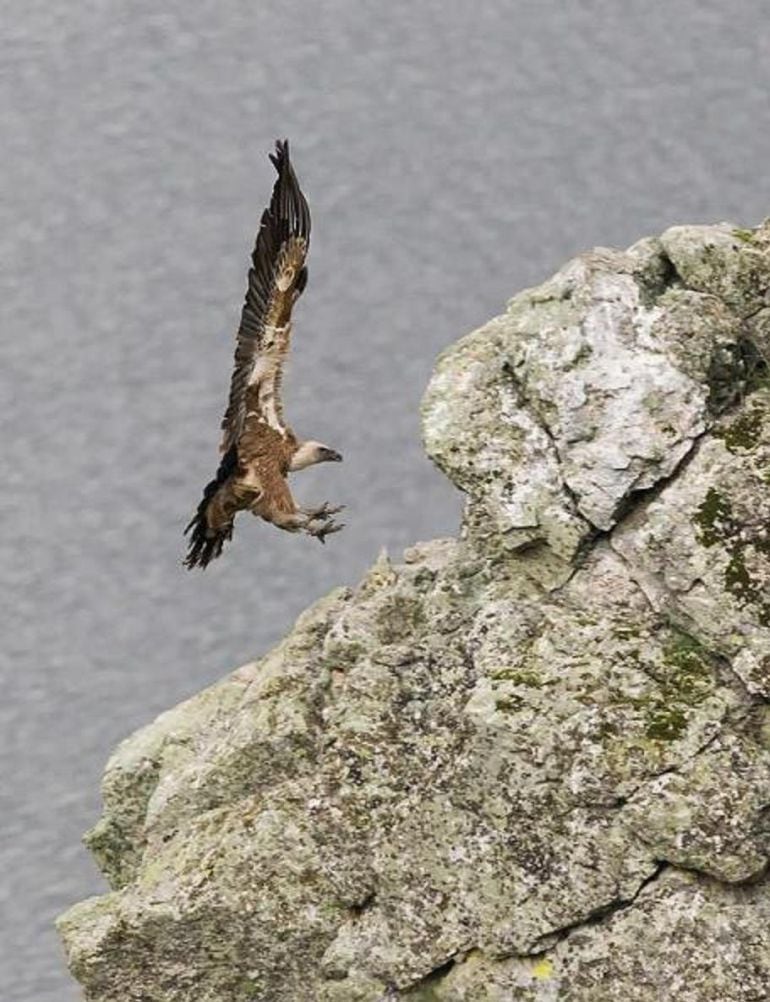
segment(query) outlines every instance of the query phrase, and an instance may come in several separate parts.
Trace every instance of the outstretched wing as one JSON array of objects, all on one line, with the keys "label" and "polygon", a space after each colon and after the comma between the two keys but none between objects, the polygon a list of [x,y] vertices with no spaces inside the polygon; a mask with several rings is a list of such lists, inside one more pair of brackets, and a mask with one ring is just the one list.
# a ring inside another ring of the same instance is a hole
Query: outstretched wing
[{"label": "outstretched wing", "polygon": [[222,424],[224,434],[221,449],[226,453],[240,438],[248,410],[256,410],[267,424],[284,434],[280,392],[282,366],[288,348],[291,329],[291,311],[307,280],[306,258],[311,226],[309,209],[290,162],[288,140],[276,142],[276,153],[269,156],[278,173],[269,206],[263,213],[253,253],[247,291],[236,342],[235,361],[228,405]]}]

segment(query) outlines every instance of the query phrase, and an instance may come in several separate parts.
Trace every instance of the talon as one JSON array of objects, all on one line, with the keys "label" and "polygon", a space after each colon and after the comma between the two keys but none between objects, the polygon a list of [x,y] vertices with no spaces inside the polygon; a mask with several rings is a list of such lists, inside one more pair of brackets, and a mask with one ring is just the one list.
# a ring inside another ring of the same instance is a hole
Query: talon
[{"label": "talon", "polygon": [[319,517],[327,520],[344,509],[345,505],[332,506],[326,501],[319,510]]},{"label": "talon", "polygon": [[338,532],[344,528],[344,523],[327,522],[315,529],[309,529],[310,534],[314,536],[323,544],[325,543],[325,536]]},{"label": "talon", "polygon": [[316,520],[327,520],[345,508],[345,505],[333,506],[326,502],[318,508],[305,508],[301,509],[302,513],[306,515],[311,521]]}]

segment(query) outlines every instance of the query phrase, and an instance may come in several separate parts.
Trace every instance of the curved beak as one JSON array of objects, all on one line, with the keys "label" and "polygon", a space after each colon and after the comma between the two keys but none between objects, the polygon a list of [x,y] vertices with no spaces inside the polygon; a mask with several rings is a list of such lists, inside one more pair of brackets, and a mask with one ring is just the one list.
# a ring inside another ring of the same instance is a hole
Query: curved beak
[{"label": "curved beak", "polygon": [[334,450],[329,448],[325,448],[323,452],[323,457],[324,461],[328,461],[341,462],[343,458],[341,454]]}]

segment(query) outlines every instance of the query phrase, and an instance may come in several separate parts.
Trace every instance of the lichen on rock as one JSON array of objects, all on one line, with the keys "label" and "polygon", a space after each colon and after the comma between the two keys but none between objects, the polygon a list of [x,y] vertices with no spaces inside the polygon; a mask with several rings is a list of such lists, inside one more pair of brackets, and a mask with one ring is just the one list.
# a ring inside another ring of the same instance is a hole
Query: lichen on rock
[{"label": "lichen on rock", "polygon": [[[621,251],[599,250],[581,256],[441,355],[422,407],[427,453],[468,497],[459,539],[417,544],[395,563],[382,554],[356,590],[340,589],[310,608],[276,649],[155,721],[119,746],[106,768],[103,817],[86,838],[112,887],[111,893],[74,906],[59,922],[71,970],[92,1002],[383,1002],[401,999],[446,1002],[611,1002],[624,999],[741,1002],[759,999],[770,974],[768,856],[770,852],[770,538],[770,388],[764,385],[770,254],[770,227],[742,232],[723,226],[678,227]],[[728,946],[723,929],[738,930]]]}]

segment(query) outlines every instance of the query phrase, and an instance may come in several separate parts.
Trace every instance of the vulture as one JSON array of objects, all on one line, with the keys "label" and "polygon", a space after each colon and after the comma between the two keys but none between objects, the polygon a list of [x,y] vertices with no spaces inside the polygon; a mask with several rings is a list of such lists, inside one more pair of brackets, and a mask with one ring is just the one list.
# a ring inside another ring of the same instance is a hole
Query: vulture
[{"label": "vulture", "polygon": [[185,566],[204,568],[221,553],[224,543],[232,537],[235,514],[244,509],[287,532],[308,534],[323,543],[327,536],[344,528],[332,518],[343,506],[298,507],[287,482],[288,474],[322,462],[340,462],[341,454],[317,440],[301,440],[285,422],[281,397],[282,376],[292,331],[292,308],[307,284],[307,257],[311,225],[309,209],[290,162],[288,140],[278,141],[270,159],[278,174],[269,205],[262,215],[248,275],[248,286],[236,339],[235,358],[228,403],[222,423],[221,461],[215,476],[204,489],[203,496],[185,532],[190,536]]}]

